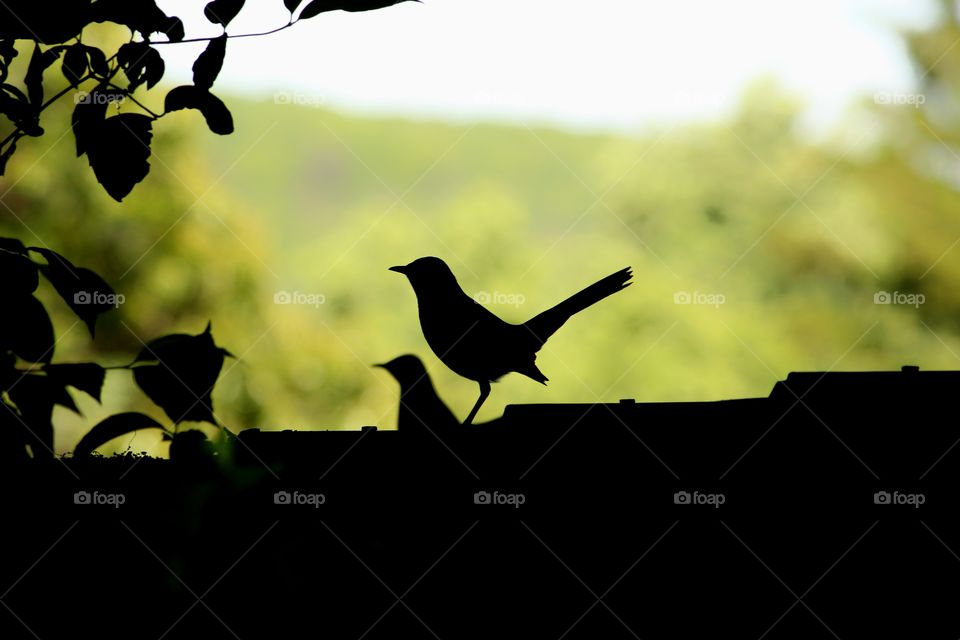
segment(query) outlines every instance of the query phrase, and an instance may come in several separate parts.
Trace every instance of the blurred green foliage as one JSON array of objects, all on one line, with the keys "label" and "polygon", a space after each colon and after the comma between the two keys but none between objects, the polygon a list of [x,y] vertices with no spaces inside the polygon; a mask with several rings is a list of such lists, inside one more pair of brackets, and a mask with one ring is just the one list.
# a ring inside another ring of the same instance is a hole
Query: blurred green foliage
[{"label": "blurred green foliage", "polygon": [[[960,64],[956,15],[947,15],[929,32],[905,34],[925,104],[889,104],[867,95],[833,134],[813,140],[802,126],[802,103],[769,80],[755,83],[729,121],[652,130],[635,137],[573,134],[539,127],[457,124],[345,116],[282,96],[258,102],[228,97],[238,130],[231,136],[211,141],[199,115],[178,112],[156,136],[151,174],[121,206],[108,198],[73,154],[73,138],[67,130],[21,149],[0,185],[0,233],[50,247],[101,273],[128,302],[105,319],[94,345],[66,314],[54,318],[62,339],[55,360],[79,360],[103,354],[125,363],[149,339],[170,332],[199,332],[210,318],[219,341],[240,358],[227,362],[214,400],[219,418],[231,429],[393,427],[398,391],[387,373],[369,366],[408,352],[423,357],[441,394],[461,418],[475,400],[475,385],[452,374],[431,354],[420,333],[414,295],[404,279],[386,268],[428,254],[448,261],[467,293],[489,293],[491,309],[509,321],[522,321],[617,268],[634,266],[635,285],[568,322],[540,354],[538,364],[551,380],[545,388],[517,375],[502,379],[478,419],[498,416],[506,403],[701,400],[763,395],[791,370],[894,369],[909,363],[929,369],[957,369],[960,345],[960,199],[958,195]],[[152,409],[139,404],[127,380],[109,374],[103,409],[90,405],[87,426],[109,412]],[[71,449],[85,425],[63,414],[57,448]],[[877,292],[924,295],[924,305],[874,304]],[[163,446],[144,434],[130,446],[161,453]],[[723,304],[675,304],[681,293]]]}]

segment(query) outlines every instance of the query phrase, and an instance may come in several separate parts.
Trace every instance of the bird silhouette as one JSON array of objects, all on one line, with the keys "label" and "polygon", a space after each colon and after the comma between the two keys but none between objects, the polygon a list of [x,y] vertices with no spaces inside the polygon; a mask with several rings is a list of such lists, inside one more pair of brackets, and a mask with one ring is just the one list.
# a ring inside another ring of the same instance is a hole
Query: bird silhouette
[{"label": "bird silhouette", "polygon": [[437,257],[422,257],[406,265],[389,267],[393,271],[406,275],[417,297],[421,328],[428,344],[441,361],[462,377],[476,381],[480,388],[480,396],[463,424],[469,425],[490,393],[490,384],[509,372],[517,372],[543,384],[549,379],[535,366],[536,355],[547,339],[573,315],[631,284],[632,270],[627,267],[600,280],[522,324],[507,323],[485,308],[464,292],[447,264]]},{"label": "bird silhouette", "polygon": [[460,426],[459,422],[437,393],[426,369],[421,360],[416,355],[406,354],[385,363],[373,365],[385,369],[396,379],[400,386],[400,400],[397,427],[401,432],[415,433],[427,430],[439,435],[443,435]]}]

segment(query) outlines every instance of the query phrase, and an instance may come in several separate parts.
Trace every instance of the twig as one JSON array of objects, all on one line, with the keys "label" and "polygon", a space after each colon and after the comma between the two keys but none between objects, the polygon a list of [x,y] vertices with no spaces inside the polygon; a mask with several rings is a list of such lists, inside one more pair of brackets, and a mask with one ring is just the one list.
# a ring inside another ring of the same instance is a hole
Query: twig
[{"label": "twig", "polygon": [[[232,35],[227,34],[228,39],[264,36],[273,34],[288,28],[300,21],[299,20],[293,20],[281,26],[267,31]],[[170,40],[164,41],[144,41],[152,45],[159,45],[178,44],[196,42],[204,42],[213,40],[222,36],[218,36],[202,37],[186,39],[175,41]]]}]

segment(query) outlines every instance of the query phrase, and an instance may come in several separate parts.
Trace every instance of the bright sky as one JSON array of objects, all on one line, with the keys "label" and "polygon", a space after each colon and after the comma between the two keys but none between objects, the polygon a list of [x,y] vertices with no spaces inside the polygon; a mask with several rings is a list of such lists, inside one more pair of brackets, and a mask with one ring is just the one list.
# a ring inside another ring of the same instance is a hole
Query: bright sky
[{"label": "bright sky", "polygon": [[[911,71],[895,29],[925,26],[933,16],[932,0],[809,0],[801,4],[774,0],[686,0],[656,3],[644,0],[422,0],[368,13],[325,13],[272,36],[232,40],[215,91],[265,95],[281,92],[294,101],[356,111],[462,119],[492,119],[555,123],[578,128],[632,130],[659,123],[713,118],[729,111],[748,82],[766,73],[806,98],[813,122],[823,125],[834,121],[853,97],[883,91],[910,91]],[[229,28],[231,34],[255,31],[286,23],[288,15],[281,0],[251,0]],[[217,34],[219,27],[202,18],[203,3],[196,0],[160,0],[160,7],[186,22],[187,37]],[[164,46],[169,79],[188,82],[198,44]]]}]

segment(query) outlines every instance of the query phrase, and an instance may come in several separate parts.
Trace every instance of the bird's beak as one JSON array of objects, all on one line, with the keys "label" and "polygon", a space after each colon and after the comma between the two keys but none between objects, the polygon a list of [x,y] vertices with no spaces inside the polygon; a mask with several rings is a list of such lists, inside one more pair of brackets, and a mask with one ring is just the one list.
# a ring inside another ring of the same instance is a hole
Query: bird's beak
[{"label": "bird's beak", "polygon": [[403,274],[407,273],[406,272],[406,266],[393,266],[388,269],[388,270]]},{"label": "bird's beak", "polygon": [[378,368],[386,368],[386,365],[382,363],[375,363],[377,364],[372,364],[371,367]]}]

